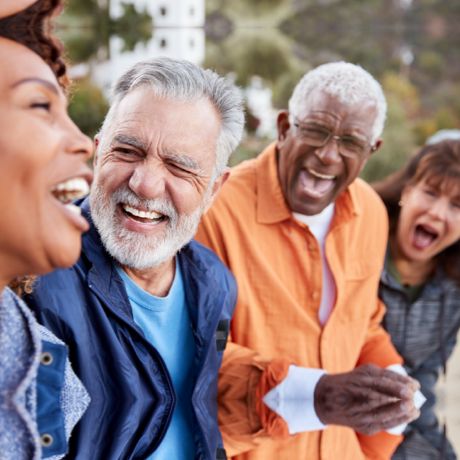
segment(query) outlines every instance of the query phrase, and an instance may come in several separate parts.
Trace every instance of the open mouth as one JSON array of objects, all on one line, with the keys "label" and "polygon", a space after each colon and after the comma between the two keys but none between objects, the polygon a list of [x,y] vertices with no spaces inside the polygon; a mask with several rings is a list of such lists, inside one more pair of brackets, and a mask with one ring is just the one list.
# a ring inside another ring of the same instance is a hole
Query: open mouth
[{"label": "open mouth", "polygon": [[310,168],[306,168],[301,171],[299,178],[300,182],[303,192],[314,198],[320,198],[324,196],[330,192],[335,185],[336,176],[321,173]]},{"label": "open mouth", "polygon": [[85,196],[89,193],[89,185],[87,180],[81,177],[73,178],[59,183],[54,186],[51,191],[52,194],[58,201],[72,209],[76,208],[75,211],[80,209],[75,206],[71,205],[72,201],[76,200]]},{"label": "open mouth", "polygon": [[123,213],[130,218],[138,222],[143,223],[156,224],[164,221],[170,218],[166,215],[155,211],[150,211],[142,210],[126,204],[122,203],[120,205]]},{"label": "open mouth", "polygon": [[334,180],[336,176],[332,175],[328,175],[320,173],[319,172],[312,169],[308,168],[308,172],[313,176],[318,179],[325,180]]},{"label": "open mouth", "polygon": [[432,228],[425,225],[419,224],[415,226],[413,241],[414,246],[418,249],[424,249],[431,245],[439,236],[437,232]]}]

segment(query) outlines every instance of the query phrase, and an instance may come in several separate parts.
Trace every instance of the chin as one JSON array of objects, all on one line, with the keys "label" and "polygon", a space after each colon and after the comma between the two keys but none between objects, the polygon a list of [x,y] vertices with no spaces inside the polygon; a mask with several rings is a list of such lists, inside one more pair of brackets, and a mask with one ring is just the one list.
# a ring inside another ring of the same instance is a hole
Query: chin
[{"label": "chin", "polygon": [[78,239],[74,239],[61,242],[55,245],[52,250],[49,254],[49,259],[51,263],[51,268],[47,271],[51,271],[58,268],[66,268],[70,267],[75,264],[79,257],[81,252],[81,238],[79,235]]}]

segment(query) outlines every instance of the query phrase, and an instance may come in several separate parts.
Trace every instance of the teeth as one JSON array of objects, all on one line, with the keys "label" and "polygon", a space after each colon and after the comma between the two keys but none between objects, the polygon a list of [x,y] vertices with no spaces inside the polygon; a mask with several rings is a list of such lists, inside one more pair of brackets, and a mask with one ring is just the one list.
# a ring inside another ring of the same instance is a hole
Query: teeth
[{"label": "teeth", "polygon": [[322,174],[318,172],[311,169],[309,169],[309,173],[315,177],[321,179],[327,180],[331,180],[335,179],[335,176]]},{"label": "teeth", "polygon": [[86,180],[82,178],[73,178],[55,185],[52,189],[53,195],[62,202],[65,203],[75,200],[84,196],[89,193],[89,186]]},{"label": "teeth", "polygon": [[128,205],[123,205],[123,209],[127,212],[133,215],[141,218],[154,220],[155,219],[159,219],[163,217],[164,217],[163,214],[158,213],[154,211],[142,211]]},{"label": "teeth", "polygon": [[89,193],[89,186],[86,180],[82,178],[74,178],[58,184],[51,190],[54,191],[79,192],[85,194]]}]

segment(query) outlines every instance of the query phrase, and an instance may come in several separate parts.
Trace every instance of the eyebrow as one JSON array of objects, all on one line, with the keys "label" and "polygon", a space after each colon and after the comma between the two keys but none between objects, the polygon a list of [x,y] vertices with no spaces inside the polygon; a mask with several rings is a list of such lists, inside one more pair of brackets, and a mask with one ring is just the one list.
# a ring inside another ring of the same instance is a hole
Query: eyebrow
[{"label": "eyebrow", "polygon": [[129,145],[136,148],[140,150],[146,151],[148,147],[145,143],[136,137],[134,136],[123,134],[118,134],[113,137],[112,145],[115,143],[119,143]]},{"label": "eyebrow", "polygon": [[175,163],[193,171],[201,172],[203,170],[202,169],[198,163],[192,158],[186,155],[168,152],[163,155],[163,157]]},{"label": "eyebrow", "polygon": [[[178,154],[170,152],[165,152],[162,157],[177,164],[193,171],[201,172],[202,170],[201,166],[192,158],[186,155],[182,154]],[[116,134],[113,139],[112,144],[117,143],[126,144],[145,152],[148,150],[148,145],[144,142],[138,138],[134,136],[125,134]]]},{"label": "eyebrow", "polygon": [[12,88],[18,87],[19,86],[23,84],[31,83],[35,83],[45,87],[57,95],[59,95],[60,92],[58,88],[55,84],[50,81],[44,79],[32,77],[30,78],[25,78],[18,81],[12,84]]}]

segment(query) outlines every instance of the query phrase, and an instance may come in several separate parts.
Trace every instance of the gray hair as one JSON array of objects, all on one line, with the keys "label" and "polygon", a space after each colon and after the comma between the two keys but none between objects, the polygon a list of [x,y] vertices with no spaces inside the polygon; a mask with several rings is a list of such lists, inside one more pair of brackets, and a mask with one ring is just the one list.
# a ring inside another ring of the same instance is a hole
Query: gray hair
[{"label": "gray hair", "polygon": [[357,65],[341,61],[321,65],[306,73],[296,86],[289,101],[289,111],[291,115],[298,116],[302,109],[308,95],[313,91],[323,91],[329,95],[336,97],[342,103],[361,103],[365,101],[373,101],[376,106],[377,114],[372,131],[371,143],[373,143],[379,138],[383,131],[386,116],[387,106],[386,100],[381,85],[365,70],[361,67]]},{"label": "gray hair", "polygon": [[441,129],[432,135],[427,139],[425,143],[426,145],[430,145],[447,140],[460,140],[460,130],[458,129]]},{"label": "gray hair", "polygon": [[111,105],[100,131],[101,145],[102,146],[105,129],[110,125],[118,105],[127,94],[137,88],[143,86],[149,87],[158,97],[175,99],[185,101],[194,101],[205,97],[210,101],[219,113],[221,120],[221,129],[217,143],[216,160],[213,177],[220,175],[227,165],[230,156],[241,140],[244,126],[244,117],[242,97],[238,88],[228,80],[209,69],[205,70],[188,61],[184,60],[161,57],[138,62],[118,79],[113,88]]}]

